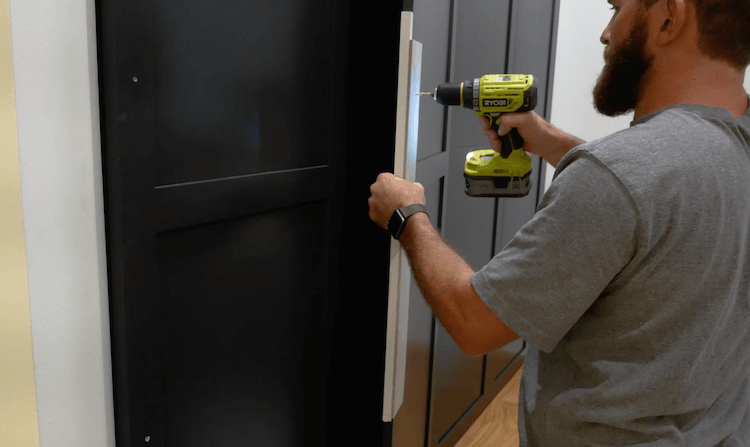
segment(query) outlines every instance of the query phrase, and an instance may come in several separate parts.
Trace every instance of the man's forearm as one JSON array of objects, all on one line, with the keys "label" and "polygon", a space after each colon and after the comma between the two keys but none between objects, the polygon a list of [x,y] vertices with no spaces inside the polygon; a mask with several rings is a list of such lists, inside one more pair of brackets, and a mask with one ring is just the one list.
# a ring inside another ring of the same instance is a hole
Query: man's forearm
[{"label": "man's forearm", "polygon": [[410,217],[404,230],[399,239],[406,250],[415,279],[425,299],[431,307],[435,315],[463,351],[470,355],[480,355],[502,346],[518,337],[497,318],[476,293],[470,280],[474,271],[456,252],[447,245],[431,224],[426,214],[419,213]]},{"label": "man's forearm", "polygon": [[455,298],[460,295],[454,289],[459,285],[464,284],[473,273],[471,267],[445,243],[440,235],[434,228],[425,214],[420,213],[411,217],[400,239],[407,253],[414,276],[424,297],[437,317],[452,336],[456,333],[457,337],[471,321]]},{"label": "man's forearm", "polygon": [[556,168],[562,158],[572,149],[586,142],[559,129],[547,122],[544,123],[548,127],[547,131],[552,137],[550,143],[546,145],[543,157],[549,164]]}]

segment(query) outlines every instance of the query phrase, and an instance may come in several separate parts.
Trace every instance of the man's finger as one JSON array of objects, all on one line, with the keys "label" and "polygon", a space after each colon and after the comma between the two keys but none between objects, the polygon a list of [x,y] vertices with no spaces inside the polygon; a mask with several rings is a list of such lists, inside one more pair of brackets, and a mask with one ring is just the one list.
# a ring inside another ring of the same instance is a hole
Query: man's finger
[{"label": "man's finger", "polygon": [[506,124],[513,128],[523,127],[531,123],[532,118],[535,114],[534,110],[529,112],[512,112],[503,114],[501,118],[501,123]]},{"label": "man's finger", "polygon": [[486,130],[490,129],[490,122],[488,118],[483,116],[479,116],[479,119],[482,126],[484,130]]},{"label": "man's finger", "polygon": [[510,132],[514,127],[510,124],[506,122],[503,122],[499,127],[498,131],[498,135],[503,136],[504,136]]}]

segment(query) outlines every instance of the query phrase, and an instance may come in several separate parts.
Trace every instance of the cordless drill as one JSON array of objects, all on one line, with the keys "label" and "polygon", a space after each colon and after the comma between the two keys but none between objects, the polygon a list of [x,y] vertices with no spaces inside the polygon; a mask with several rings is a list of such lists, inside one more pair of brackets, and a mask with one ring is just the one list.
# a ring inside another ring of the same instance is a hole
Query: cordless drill
[{"label": "cordless drill", "polygon": [[[438,103],[446,106],[459,105],[473,110],[478,115],[489,118],[491,130],[498,131],[501,114],[511,112],[527,112],[535,109],[537,102],[537,89],[533,75],[505,74],[491,74],[469,81],[441,84],[431,93],[420,93],[424,95],[431,95]],[[531,159],[523,150],[524,141],[515,128],[507,134],[499,137],[503,147],[498,155],[493,149],[474,151],[467,154],[464,173],[466,194],[473,197],[522,197],[528,194],[532,186],[531,177],[532,170]]]}]

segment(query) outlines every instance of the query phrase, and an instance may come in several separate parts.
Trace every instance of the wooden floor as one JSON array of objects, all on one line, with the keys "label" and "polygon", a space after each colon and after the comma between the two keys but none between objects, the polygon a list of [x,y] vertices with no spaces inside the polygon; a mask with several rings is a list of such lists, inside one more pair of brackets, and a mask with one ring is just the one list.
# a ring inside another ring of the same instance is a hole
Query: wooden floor
[{"label": "wooden floor", "polygon": [[454,447],[519,447],[517,421],[518,423],[518,396],[522,367],[516,373],[475,422]]}]

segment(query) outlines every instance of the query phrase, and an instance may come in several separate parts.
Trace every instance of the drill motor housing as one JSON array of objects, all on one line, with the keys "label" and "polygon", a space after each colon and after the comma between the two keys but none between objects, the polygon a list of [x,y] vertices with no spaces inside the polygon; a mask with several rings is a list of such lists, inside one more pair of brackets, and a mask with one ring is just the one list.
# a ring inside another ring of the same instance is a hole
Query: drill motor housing
[{"label": "drill motor housing", "polygon": [[438,103],[444,105],[459,105],[474,110],[476,114],[490,117],[494,113],[525,112],[534,110],[537,102],[537,92],[536,81],[532,75],[506,74],[492,74],[459,83],[446,83],[438,86],[433,95]]}]

